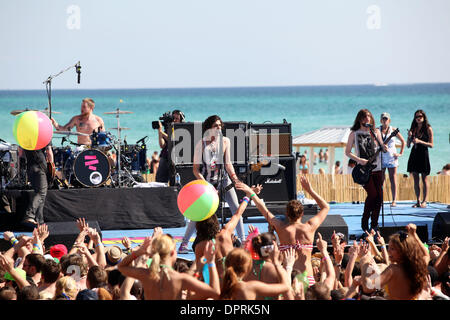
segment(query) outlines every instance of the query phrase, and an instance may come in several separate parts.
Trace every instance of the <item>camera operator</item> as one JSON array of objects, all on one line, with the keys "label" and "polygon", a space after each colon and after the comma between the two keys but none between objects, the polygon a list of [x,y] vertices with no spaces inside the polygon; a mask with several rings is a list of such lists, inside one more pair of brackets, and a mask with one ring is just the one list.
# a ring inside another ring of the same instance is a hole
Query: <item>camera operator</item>
[{"label": "camera operator", "polygon": [[[169,137],[167,131],[169,124],[173,122],[177,123],[184,122],[185,117],[183,113],[179,110],[175,110],[171,113],[166,113],[159,119],[164,122],[158,121],[158,139],[161,150],[160,155],[160,160],[157,172],[156,173],[156,182],[162,182],[167,183],[171,177],[169,164],[170,166],[168,146],[168,141]],[[152,128],[156,129],[154,124]]]}]

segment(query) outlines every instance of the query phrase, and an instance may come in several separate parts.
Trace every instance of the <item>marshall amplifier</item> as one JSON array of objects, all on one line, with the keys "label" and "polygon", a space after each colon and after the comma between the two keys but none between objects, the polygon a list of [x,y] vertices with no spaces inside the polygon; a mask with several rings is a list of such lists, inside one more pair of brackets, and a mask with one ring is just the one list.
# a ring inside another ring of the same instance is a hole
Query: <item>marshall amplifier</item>
[{"label": "marshall amplifier", "polygon": [[250,124],[249,127],[250,132],[249,143],[249,156],[251,159],[255,157],[287,157],[292,155],[292,137],[291,124],[286,122],[279,124],[270,123],[266,124]]},{"label": "marshall amplifier", "polygon": [[286,202],[295,199],[297,194],[296,185],[296,165],[295,167],[296,160],[294,156],[289,157],[273,158],[265,167],[261,167],[260,170],[254,170],[251,174],[251,185],[261,184],[263,188],[259,196],[266,203],[273,203]]}]

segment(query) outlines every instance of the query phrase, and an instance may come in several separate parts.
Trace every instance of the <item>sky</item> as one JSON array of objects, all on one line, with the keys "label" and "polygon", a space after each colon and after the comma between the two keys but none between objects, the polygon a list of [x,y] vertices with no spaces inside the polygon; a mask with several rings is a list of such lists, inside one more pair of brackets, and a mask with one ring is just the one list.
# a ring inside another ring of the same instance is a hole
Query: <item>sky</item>
[{"label": "sky", "polygon": [[[70,69],[52,80],[52,89],[176,88],[209,87],[332,85],[386,83],[390,84],[450,82],[450,0],[197,0],[18,0],[12,1],[0,0],[0,90],[19,89],[44,89],[43,81],[65,69]],[[74,64],[81,62],[81,83],[77,84]]]}]

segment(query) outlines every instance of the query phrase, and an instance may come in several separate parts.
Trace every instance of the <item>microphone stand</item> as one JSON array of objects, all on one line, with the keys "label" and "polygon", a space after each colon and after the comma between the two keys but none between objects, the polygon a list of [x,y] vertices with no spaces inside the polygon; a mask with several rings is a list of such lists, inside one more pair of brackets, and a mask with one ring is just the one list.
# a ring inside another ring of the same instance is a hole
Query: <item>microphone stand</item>
[{"label": "microphone stand", "polygon": [[223,163],[219,171],[219,180],[220,192],[221,212],[221,221],[222,229],[224,226],[224,191],[225,187],[223,182],[225,182],[223,180],[225,176],[225,165],[223,149],[223,137],[222,133],[220,133],[218,147],[218,156],[220,157],[220,161]]},{"label": "microphone stand", "polygon": [[51,75],[42,83],[46,85],[46,89],[48,97],[49,116],[50,120],[52,116],[51,101],[51,84],[52,80],[60,75],[65,72],[74,67],[77,71],[80,64],[80,62],[79,60],[76,64],[65,69],[54,75]]},{"label": "microphone stand", "polygon": [[[384,184],[384,176],[383,178],[383,182],[381,185],[381,201],[382,223],[382,227],[384,227],[384,194],[383,196],[384,190],[383,186]],[[378,142],[379,148],[383,149],[382,148],[382,144],[379,140],[374,131],[372,126],[369,126],[369,129],[371,133],[375,139]],[[381,150],[380,153],[380,162],[381,170],[383,173],[382,162],[382,153],[385,151]]]}]

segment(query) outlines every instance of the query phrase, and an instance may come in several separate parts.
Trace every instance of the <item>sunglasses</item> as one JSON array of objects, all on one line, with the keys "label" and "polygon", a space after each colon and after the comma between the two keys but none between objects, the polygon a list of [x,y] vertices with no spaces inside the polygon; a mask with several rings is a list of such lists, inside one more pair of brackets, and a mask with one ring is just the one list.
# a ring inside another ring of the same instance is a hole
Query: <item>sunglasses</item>
[{"label": "sunglasses", "polygon": [[414,118],[417,119],[423,118],[423,115],[418,115]]},{"label": "sunglasses", "polygon": [[386,121],[390,118],[384,117],[382,118],[381,119],[381,120]]}]

